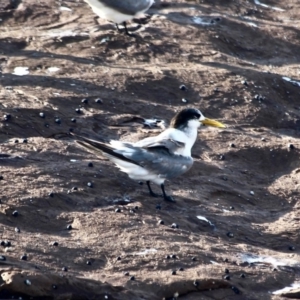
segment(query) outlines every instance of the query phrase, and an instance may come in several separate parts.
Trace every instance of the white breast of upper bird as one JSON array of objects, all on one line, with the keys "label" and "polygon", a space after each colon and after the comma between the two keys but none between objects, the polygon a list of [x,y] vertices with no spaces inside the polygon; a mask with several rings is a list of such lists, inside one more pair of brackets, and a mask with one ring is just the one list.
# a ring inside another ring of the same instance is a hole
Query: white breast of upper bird
[{"label": "white breast of upper bird", "polygon": [[154,2],[154,0],[85,0],[91,7],[95,14],[102,18],[112,21],[118,24],[128,21],[142,14],[147,11]]}]

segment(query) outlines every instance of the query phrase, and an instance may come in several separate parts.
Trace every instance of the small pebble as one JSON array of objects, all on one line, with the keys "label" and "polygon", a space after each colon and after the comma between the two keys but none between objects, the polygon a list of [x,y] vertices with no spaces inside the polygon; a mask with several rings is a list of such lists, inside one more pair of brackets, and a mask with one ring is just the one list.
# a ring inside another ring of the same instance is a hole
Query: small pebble
[{"label": "small pebble", "polygon": [[93,187],[93,183],[92,182],[88,182],[87,185],[89,187]]},{"label": "small pebble", "polygon": [[80,108],[76,108],[75,111],[76,113],[80,114],[81,113],[81,109]]},{"label": "small pebble", "polygon": [[130,279],[132,281],[136,280],[135,279],[135,276],[131,276]]},{"label": "small pebble", "polygon": [[228,145],[232,148],[235,148],[237,146],[233,143],[231,143]]},{"label": "small pebble", "polygon": [[187,89],[185,85],[183,84],[179,86],[179,89],[183,91],[186,91]]},{"label": "small pebble", "polygon": [[77,191],[79,189],[75,186],[73,187],[72,188],[73,191]]},{"label": "small pebble", "polygon": [[273,268],[272,271],[277,271],[277,268]]},{"label": "small pebble", "polygon": [[233,210],[236,209],[232,206],[228,207],[231,209],[229,210]]},{"label": "small pebble", "polygon": [[56,285],[52,285],[52,289],[57,289],[57,286]]},{"label": "small pebble", "polygon": [[265,141],[267,140],[263,137],[262,136],[261,141]]},{"label": "small pebble", "polygon": [[193,285],[197,287],[198,285],[199,287],[199,282],[198,281],[194,281],[193,284]]},{"label": "small pebble", "polygon": [[27,260],[27,255],[23,255],[19,258],[22,260]]},{"label": "small pebble", "polygon": [[88,100],[89,99],[85,98],[81,100],[81,103],[86,104],[88,104]]},{"label": "small pebble", "polygon": [[229,269],[225,268],[227,269],[224,270],[225,274],[229,274]]},{"label": "small pebble", "polygon": [[242,83],[242,84],[246,86],[248,86],[248,84],[246,80],[244,80],[240,82]]},{"label": "small pebble", "polygon": [[52,242],[52,246],[58,246],[58,242],[57,241],[53,241],[55,242]]},{"label": "small pebble", "polygon": [[61,120],[58,118],[56,118],[55,121],[55,123],[60,124],[61,124]]},{"label": "small pebble", "polygon": [[161,205],[158,204],[157,206],[156,204],[156,208],[157,210],[161,210]]},{"label": "small pebble", "polygon": [[137,210],[140,208],[137,206],[135,206],[134,209]]},{"label": "small pebble", "polygon": [[93,163],[91,162],[89,162],[88,165],[88,167],[93,167]]},{"label": "small pebble", "polygon": [[62,271],[67,272],[68,270],[68,268],[66,267],[64,267],[63,266]]},{"label": "small pebble", "polygon": [[231,232],[228,232],[227,235],[228,237],[233,238],[234,236],[235,235]]},{"label": "small pebble", "polygon": [[224,278],[226,280],[230,280],[230,276],[229,275],[225,275]]},{"label": "small pebble", "polygon": [[116,208],[115,211],[116,213],[120,213],[121,211],[121,209],[120,208]]},{"label": "small pebble", "polygon": [[171,226],[171,228],[179,228],[179,225],[175,223],[174,222]]},{"label": "small pebble", "polygon": [[45,118],[45,113],[41,112],[40,111],[39,115],[41,118]]},{"label": "small pebble", "polygon": [[231,287],[231,288],[234,292],[235,294],[239,294],[240,292],[238,288],[234,286]]},{"label": "small pebble", "polygon": [[254,195],[255,194],[254,191],[250,191],[250,193],[249,191],[250,195]]},{"label": "small pebble", "polygon": [[198,259],[195,257],[190,258],[193,260],[191,261],[196,261]]},{"label": "small pebble", "polygon": [[124,271],[124,276],[129,276],[130,274],[127,270],[125,273]]},{"label": "small pebble", "polygon": [[240,278],[245,278],[245,274],[243,272],[240,276]]},{"label": "small pebble", "polygon": [[229,261],[228,258],[224,258],[223,260],[224,262],[228,262]]},{"label": "small pebble", "polygon": [[288,148],[290,149],[294,149],[296,147],[292,144],[288,144]]},{"label": "small pebble", "polygon": [[9,241],[4,241],[4,245],[2,246],[7,247],[11,247],[11,242]]},{"label": "small pebble", "polygon": [[291,251],[295,251],[295,247],[293,246],[289,246],[288,250],[289,249]]},{"label": "small pebble", "polygon": [[187,99],[183,98],[182,97],[182,102],[185,103],[189,102],[188,101]]},{"label": "small pebble", "polygon": [[23,282],[27,285],[31,285],[31,281],[27,279]]},{"label": "small pebble", "polygon": [[145,183],[142,181],[137,182],[141,185],[143,185]]},{"label": "small pebble", "polygon": [[171,273],[171,275],[176,275],[176,270],[173,270]]},{"label": "small pebble", "polygon": [[168,255],[167,254],[166,259],[170,259],[170,255]]},{"label": "small pebble", "polygon": [[13,143],[19,143],[19,140],[17,139],[13,141],[15,142]]},{"label": "small pebble", "polygon": [[20,233],[20,229],[17,227],[16,226],[15,231],[16,233]]},{"label": "small pebble", "polygon": [[76,123],[76,118],[72,118],[71,121],[71,122]]},{"label": "small pebble", "polygon": [[22,143],[27,143],[28,142],[27,138],[26,138],[22,140]]},{"label": "small pebble", "polygon": [[171,257],[173,259],[177,259],[177,256],[174,254],[172,254]]},{"label": "small pebble", "polygon": [[11,115],[9,114],[5,114],[3,117],[4,120],[7,121],[11,118]]},{"label": "small pebble", "polygon": [[117,261],[120,261],[121,259],[121,257],[119,255],[117,258]]},{"label": "small pebble", "polygon": [[158,223],[160,225],[164,225],[164,221],[163,220],[159,220]]},{"label": "small pebble", "polygon": [[6,257],[2,255],[0,255],[0,261],[6,261]]},{"label": "small pebble", "polygon": [[91,265],[92,264],[91,261],[88,260],[86,263],[87,265]]},{"label": "small pebble", "polygon": [[95,99],[95,102],[99,104],[102,104],[103,102],[104,101],[100,98],[96,98],[98,99]]},{"label": "small pebble", "polygon": [[67,230],[72,230],[72,225],[67,225]]},{"label": "small pebble", "polygon": [[16,210],[12,212],[12,216],[17,217],[19,214],[17,210]]},{"label": "small pebble", "polygon": [[220,155],[219,158],[221,160],[225,160],[225,156],[224,155]]},{"label": "small pebble", "polygon": [[181,267],[177,270],[180,271],[184,271],[184,269],[185,268]]},{"label": "small pebble", "polygon": [[0,176],[0,180],[3,180],[4,178],[1,174]]},{"label": "small pebble", "polygon": [[54,195],[53,191],[52,193],[51,191],[48,195],[49,197],[53,197]]}]

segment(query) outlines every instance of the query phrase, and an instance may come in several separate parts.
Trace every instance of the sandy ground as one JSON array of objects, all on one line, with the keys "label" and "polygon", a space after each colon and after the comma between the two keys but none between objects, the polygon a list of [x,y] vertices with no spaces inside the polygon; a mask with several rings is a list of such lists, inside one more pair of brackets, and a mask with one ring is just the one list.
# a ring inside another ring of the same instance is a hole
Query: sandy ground
[{"label": "sandy ground", "polygon": [[[0,210],[1,256],[0,299],[118,299],[122,300],[155,299],[265,299],[300,298],[300,260],[299,245],[300,205],[299,201],[300,183],[300,2],[295,0],[266,0],[259,5],[250,0],[159,1],[148,11],[152,16],[140,29],[134,21],[128,26],[137,35],[132,38],[117,32],[114,25],[95,16],[87,4],[80,0],[67,1],[0,0],[0,59],[1,63],[0,98]],[[133,141],[161,132],[161,127],[148,127],[136,117],[148,119],[156,118],[168,124],[174,113],[185,107],[197,107],[208,117],[220,120],[227,125],[226,129],[203,128],[193,149],[194,165],[189,172],[167,184],[165,189],[177,199],[175,204],[149,197],[146,186],[133,181],[106,160],[80,148],[68,134],[69,130],[105,141],[116,139]],[[17,67],[27,67],[25,75],[19,77]],[[294,290],[275,293],[293,284]],[[185,91],[178,89],[181,84],[187,86]],[[175,222],[180,228],[170,228]],[[297,82],[286,81],[284,76]]]}]

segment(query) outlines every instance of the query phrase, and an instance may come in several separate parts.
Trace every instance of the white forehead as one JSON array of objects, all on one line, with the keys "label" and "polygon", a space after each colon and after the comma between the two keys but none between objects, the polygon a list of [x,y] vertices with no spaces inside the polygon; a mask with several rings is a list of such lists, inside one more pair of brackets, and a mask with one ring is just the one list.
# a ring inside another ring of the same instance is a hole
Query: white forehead
[{"label": "white forehead", "polygon": [[205,119],[204,115],[201,113],[202,112],[198,110],[198,111],[200,115],[199,121],[200,120],[201,121]]}]

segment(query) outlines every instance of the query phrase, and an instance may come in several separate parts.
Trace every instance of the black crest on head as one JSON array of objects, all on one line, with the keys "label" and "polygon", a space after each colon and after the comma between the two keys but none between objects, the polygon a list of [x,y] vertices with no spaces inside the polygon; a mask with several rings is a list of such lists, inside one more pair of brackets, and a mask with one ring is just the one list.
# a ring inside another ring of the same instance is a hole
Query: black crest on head
[{"label": "black crest on head", "polygon": [[182,110],[175,115],[171,121],[170,126],[170,127],[175,128],[185,127],[187,124],[189,120],[197,119],[197,121],[200,117],[201,116],[199,110],[191,108],[187,108]]}]

